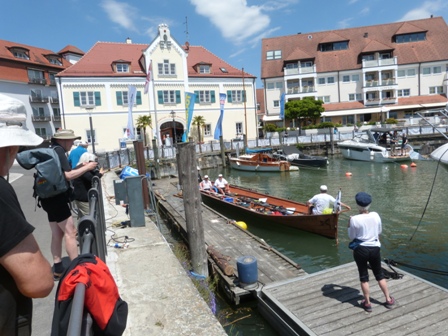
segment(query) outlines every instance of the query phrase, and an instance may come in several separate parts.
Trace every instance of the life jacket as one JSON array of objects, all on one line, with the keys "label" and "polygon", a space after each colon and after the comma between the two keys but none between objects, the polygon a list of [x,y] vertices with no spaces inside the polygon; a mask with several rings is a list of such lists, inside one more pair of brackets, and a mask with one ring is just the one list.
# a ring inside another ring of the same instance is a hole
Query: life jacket
[{"label": "life jacket", "polygon": [[92,254],[83,254],[74,259],[68,268],[60,279],[55,300],[55,305],[52,324],[52,336],[65,335],[67,334],[75,289],[78,282],[86,285],[84,307],[90,314],[93,320],[93,335],[104,335],[117,336],[122,335],[126,327],[128,311],[127,303],[120,298],[116,284],[106,264],[100,259]]}]

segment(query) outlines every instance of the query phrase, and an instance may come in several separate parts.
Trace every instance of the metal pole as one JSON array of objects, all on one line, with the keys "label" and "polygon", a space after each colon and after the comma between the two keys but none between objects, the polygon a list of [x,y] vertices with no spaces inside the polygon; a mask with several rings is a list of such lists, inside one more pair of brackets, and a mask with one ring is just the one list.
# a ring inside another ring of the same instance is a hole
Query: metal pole
[{"label": "metal pole", "polygon": [[89,113],[90,130],[91,139],[92,149],[93,154],[95,154],[95,139],[94,135],[92,118],[91,113]]}]

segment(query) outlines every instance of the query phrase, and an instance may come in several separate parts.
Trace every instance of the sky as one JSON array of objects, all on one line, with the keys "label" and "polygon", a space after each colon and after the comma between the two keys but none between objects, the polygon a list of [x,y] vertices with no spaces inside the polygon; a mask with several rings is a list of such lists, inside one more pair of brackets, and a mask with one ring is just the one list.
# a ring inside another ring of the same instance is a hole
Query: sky
[{"label": "sky", "polygon": [[5,6],[0,24],[0,39],[21,43],[58,52],[67,45],[73,45],[86,52],[97,42],[124,42],[129,37],[135,43],[149,44],[157,35],[158,24],[168,24],[172,36],[178,43],[183,44],[187,41],[194,46],[202,46],[230,64],[257,77],[257,88],[261,87],[260,75],[261,69],[261,42],[263,38],[273,37],[371,25],[441,16],[448,22],[448,0],[442,0],[301,0],[131,0],[127,1],[113,0],[44,0],[40,1],[26,0],[12,0]]}]

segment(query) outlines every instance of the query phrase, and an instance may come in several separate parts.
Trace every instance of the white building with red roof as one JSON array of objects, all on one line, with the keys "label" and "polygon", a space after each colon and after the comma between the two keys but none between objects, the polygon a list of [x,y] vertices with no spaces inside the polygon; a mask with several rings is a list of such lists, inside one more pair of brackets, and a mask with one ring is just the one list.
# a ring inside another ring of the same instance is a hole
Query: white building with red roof
[{"label": "white building with red roof", "polygon": [[413,112],[444,107],[447,103],[448,45],[448,27],[442,17],[433,17],[426,19],[328,31],[300,34],[262,39],[262,68],[261,79],[264,85],[266,113],[263,120],[280,123],[280,94],[286,93],[286,101],[313,97],[324,102],[323,120],[345,125],[359,122],[380,121],[391,118],[412,120]]},{"label": "white building with red roof", "polygon": [[[74,65],[58,74],[61,97],[61,107],[67,127],[86,138],[90,142],[94,140],[97,151],[117,149],[127,127],[128,113],[128,86],[134,86],[136,90],[136,102],[132,108],[132,115],[135,126],[139,116],[151,116],[152,126],[147,133],[148,139],[157,139],[160,145],[167,134],[172,139],[175,134],[176,141],[180,142],[187,128],[185,93],[196,93],[193,117],[202,115],[204,122],[201,141],[214,141],[214,132],[220,116],[220,94],[225,94],[224,115],[222,124],[223,138],[229,140],[246,133],[250,139],[257,136],[256,98],[255,77],[232,66],[201,46],[181,45],[173,38],[167,25],[161,24],[158,29],[158,36],[149,44],[135,44],[129,39],[124,43],[98,42]],[[149,67],[152,69],[147,93],[145,93],[145,82]],[[191,124],[189,137],[197,138],[197,134]],[[141,138],[143,131],[137,128],[134,132]],[[90,118],[94,127],[90,129]]]}]

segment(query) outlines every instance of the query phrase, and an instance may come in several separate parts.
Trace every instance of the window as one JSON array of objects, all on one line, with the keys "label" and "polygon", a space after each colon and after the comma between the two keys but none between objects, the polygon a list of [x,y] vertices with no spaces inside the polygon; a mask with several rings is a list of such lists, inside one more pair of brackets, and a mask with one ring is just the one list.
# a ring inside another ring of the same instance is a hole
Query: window
[{"label": "window", "polygon": [[276,82],[275,85],[276,88],[279,89],[283,89],[283,82]]},{"label": "window", "polygon": [[22,50],[21,48],[19,49],[10,49],[11,53],[17,58],[28,60],[30,59],[29,56],[29,52],[26,50]]},{"label": "window", "polygon": [[359,80],[359,75],[357,74],[353,75],[352,76],[352,81],[354,82],[358,82]]},{"label": "window", "polygon": [[168,62],[170,61],[168,60],[164,60],[163,63],[158,63],[158,74],[162,76],[176,75],[176,64]]},{"label": "window", "polygon": [[319,96],[318,95],[317,100],[320,100],[324,102],[325,103],[329,103],[330,101],[330,96]]},{"label": "window", "polygon": [[328,77],[327,80],[327,84],[331,84],[335,83],[335,81],[334,77]]},{"label": "window", "polygon": [[56,85],[55,74],[56,73],[49,73],[50,85]]},{"label": "window", "polygon": [[53,109],[53,113],[54,121],[60,121],[61,116],[60,109],[60,108],[55,107],[51,108]]},{"label": "window", "polygon": [[227,99],[229,103],[241,103],[246,101],[246,92],[242,90],[231,90],[227,91]]},{"label": "window", "polygon": [[410,96],[410,89],[401,89],[397,90],[397,96],[400,97]]},{"label": "window", "polygon": [[418,33],[413,33],[398,35],[395,36],[395,42],[398,43],[402,43],[413,42],[422,41],[426,40],[426,34],[425,32],[422,32]]},{"label": "window", "polygon": [[374,60],[374,54],[365,54],[367,55],[362,55],[362,60],[368,61],[373,60]]},{"label": "window", "polygon": [[298,67],[298,63],[287,63],[285,66],[286,69],[297,69]]},{"label": "window", "polygon": [[422,74],[425,75],[431,74],[431,68],[429,67],[424,68],[422,70]]},{"label": "window", "polygon": [[119,73],[128,73],[129,71],[129,64],[123,63],[117,63],[116,66],[116,72]]},{"label": "window", "polygon": [[48,59],[50,63],[55,65],[62,66],[62,62],[57,58],[53,57],[49,57]]},{"label": "window", "polygon": [[340,50],[344,50],[348,49],[348,41],[345,41],[341,42],[323,43],[319,45],[320,49],[320,51],[324,52],[327,51]]},{"label": "window", "polygon": [[242,134],[243,134],[242,127],[242,122],[238,122],[235,124],[236,128],[236,133],[237,135]]},{"label": "window", "polygon": [[344,75],[342,79],[343,82],[350,82],[350,76],[348,75]]},{"label": "window", "polygon": [[42,128],[36,127],[35,129],[35,133],[39,136],[45,139],[47,138],[47,135],[46,128]]},{"label": "window", "polygon": [[313,62],[311,61],[302,61],[304,62],[300,62],[300,67],[304,68],[305,67],[311,67],[313,66]]},{"label": "window", "polygon": [[211,134],[211,124],[205,124],[204,127],[204,136],[210,136]]},{"label": "window", "polygon": [[158,99],[158,103],[161,104],[180,104],[181,102],[181,95],[179,90],[159,90],[161,91],[157,91]]},{"label": "window", "polygon": [[432,94],[443,94],[443,86],[438,86],[434,87],[429,87],[429,93]]},{"label": "window", "polygon": [[391,58],[391,54],[389,53],[381,53],[380,55],[380,59],[389,59]]},{"label": "window", "polygon": [[31,92],[31,102],[42,102],[43,100],[42,90],[38,89],[32,89]]},{"label": "window", "polygon": [[[122,105],[126,106],[129,104],[128,91],[117,91],[116,93],[116,97],[117,105]],[[141,98],[141,91],[137,91],[134,103],[134,106],[143,104],[142,103]]]},{"label": "window", "polygon": [[86,135],[87,141],[89,144],[96,143],[97,143],[96,138],[96,134],[95,130],[86,130]]},{"label": "window", "polygon": [[437,67],[433,67],[433,74],[437,74],[441,73],[441,66],[435,66]]},{"label": "window", "polygon": [[200,65],[199,68],[199,73],[206,74],[210,74],[211,72],[211,70],[210,65]]},{"label": "window", "polygon": [[201,90],[199,91],[195,91],[196,97],[196,102],[202,104],[208,104],[215,103],[215,91],[205,90]]},{"label": "window", "polygon": [[34,117],[40,119],[38,118],[43,118],[45,115],[44,108],[42,107],[32,107],[33,115]]},{"label": "window", "polygon": [[349,124],[354,124],[354,117],[353,115],[349,115],[347,116],[343,116],[342,119],[342,124],[346,125]]},{"label": "window", "polygon": [[101,99],[100,92],[95,91],[86,91],[82,92],[73,92],[74,106],[87,107],[101,106]]},{"label": "window", "polygon": [[270,82],[272,83],[267,83],[267,88],[268,90],[276,88],[275,87],[275,83],[274,83]]},{"label": "window", "polygon": [[416,75],[416,70],[414,69],[408,69],[407,71],[407,75],[408,77],[412,77]]},{"label": "window", "polygon": [[322,85],[325,84],[325,78],[318,78],[318,84]]},{"label": "window", "polygon": [[46,83],[44,72],[42,71],[30,69],[28,69],[28,75],[29,81],[30,83],[41,84],[45,85]]},{"label": "window", "polygon": [[389,111],[389,118],[398,119],[398,112],[396,111]]},{"label": "window", "polygon": [[273,107],[280,107],[280,103],[279,100],[274,100],[273,103]]},{"label": "window", "polygon": [[358,93],[351,93],[353,94],[349,94],[349,101],[362,101],[362,94]]},{"label": "window", "polygon": [[398,70],[397,73],[397,77],[405,77],[406,75],[405,70]]},{"label": "window", "polygon": [[273,51],[267,51],[266,54],[266,60],[281,59],[282,57],[282,51],[280,50],[277,50]]}]

